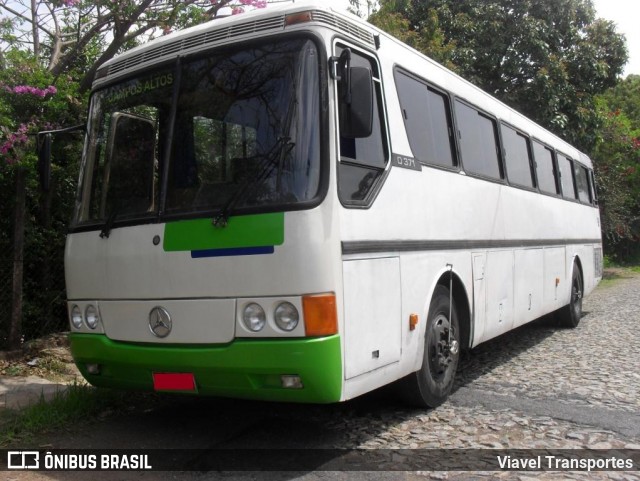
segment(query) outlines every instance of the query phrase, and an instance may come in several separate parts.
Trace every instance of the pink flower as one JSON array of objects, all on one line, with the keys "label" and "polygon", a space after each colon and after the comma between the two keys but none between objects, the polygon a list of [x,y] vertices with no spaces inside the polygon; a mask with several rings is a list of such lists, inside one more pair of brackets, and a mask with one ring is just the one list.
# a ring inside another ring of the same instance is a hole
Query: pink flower
[{"label": "pink flower", "polygon": [[13,93],[19,95],[23,95],[28,94],[36,96],[42,98],[49,94],[53,95],[57,93],[57,88],[52,85],[44,89],[41,89],[36,87],[24,85],[19,85],[12,88],[10,87],[4,87],[8,92]]}]

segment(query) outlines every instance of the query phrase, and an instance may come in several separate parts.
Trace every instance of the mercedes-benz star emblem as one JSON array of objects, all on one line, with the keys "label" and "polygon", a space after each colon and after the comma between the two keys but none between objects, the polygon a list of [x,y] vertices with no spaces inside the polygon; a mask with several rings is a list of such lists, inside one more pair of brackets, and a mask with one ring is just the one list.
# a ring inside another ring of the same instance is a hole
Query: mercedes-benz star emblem
[{"label": "mercedes-benz star emblem", "polygon": [[165,338],[170,334],[172,327],[172,321],[169,313],[164,307],[157,306],[152,309],[149,314],[149,327],[152,334],[159,338]]}]

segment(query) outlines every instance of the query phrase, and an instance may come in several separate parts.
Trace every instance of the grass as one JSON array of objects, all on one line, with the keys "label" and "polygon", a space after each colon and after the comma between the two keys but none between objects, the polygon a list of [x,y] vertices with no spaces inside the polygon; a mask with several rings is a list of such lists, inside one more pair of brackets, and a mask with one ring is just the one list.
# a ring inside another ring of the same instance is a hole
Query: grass
[{"label": "grass", "polygon": [[633,263],[629,262],[620,263],[607,256],[604,256],[604,270],[603,277],[599,285],[601,287],[608,287],[615,284],[619,280],[632,277],[640,273],[640,263],[638,262]]},{"label": "grass", "polygon": [[38,402],[18,411],[6,410],[0,413],[0,446],[7,446],[27,442],[36,435],[55,430],[79,423],[85,423],[89,420],[101,419],[109,416],[117,412],[124,412],[133,409],[131,393],[95,388],[88,385],[74,384],[69,386],[67,390],[56,393],[53,398],[46,400],[42,397]]}]

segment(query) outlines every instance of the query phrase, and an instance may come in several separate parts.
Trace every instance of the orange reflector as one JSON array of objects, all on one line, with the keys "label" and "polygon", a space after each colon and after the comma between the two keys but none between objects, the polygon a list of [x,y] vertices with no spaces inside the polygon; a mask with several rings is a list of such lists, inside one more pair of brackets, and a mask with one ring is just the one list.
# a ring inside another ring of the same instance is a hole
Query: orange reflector
[{"label": "orange reflector", "polygon": [[323,294],[321,295],[311,295],[302,297],[305,328],[306,336],[326,336],[338,333],[337,316],[335,294]]},{"label": "orange reflector", "polygon": [[409,323],[409,327],[411,331],[415,330],[416,327],[419,319],[417,314],[413,313],[411,315],[410,313]]},{"label": "orange reflector", "polygon": [[309,22],[313,20],[312,12],[308,11],[307,12],[303,12],[286,15],[285,20],[285,25],[288,26],[296,25],[297,24]]},{"label": "orange reflector", "polygon": [[154,390],[159,391],[195,391],[195,381],[193,373],[153,373]]}]

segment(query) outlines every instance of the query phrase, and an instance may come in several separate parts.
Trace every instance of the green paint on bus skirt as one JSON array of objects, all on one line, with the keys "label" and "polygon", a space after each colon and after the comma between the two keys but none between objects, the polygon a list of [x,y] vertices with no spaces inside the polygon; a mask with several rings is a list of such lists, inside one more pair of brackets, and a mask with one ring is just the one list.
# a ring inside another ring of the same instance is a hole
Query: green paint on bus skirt
[{"label": "green paint on bus skirt", "polygon": [[229,217],[227,227],[215,227],[210,218],[179,221],[167,223],[165,229],[163,246],[165,251],[200,251],[218,249],[246,248],[283,245],[284,241],[284,212]]},{"label": "green paint on bus skirt", "polygon": [[[153,373],[194,373],[197,394],[235,398],[285,402],[328,403],[337,402],[341,399],[342,379],[342,369],[340,339],[339,335],[321,338],[295,339],[239,339],[227,345],[183,345],[137,344],[114,341],[101,334],[86,334],[72,333],[70,337],[71,351],[78,367],[85,378],[94,386],[131,390],[153,391]],[[299,375],[304,386],[300,389],[286,389],[281,386],[281,375]],[[100,364],[100,374],[88,374],[86,364]]]}]

